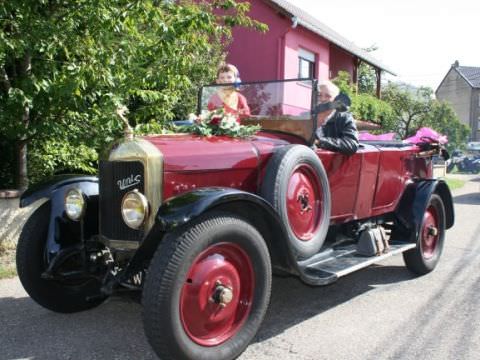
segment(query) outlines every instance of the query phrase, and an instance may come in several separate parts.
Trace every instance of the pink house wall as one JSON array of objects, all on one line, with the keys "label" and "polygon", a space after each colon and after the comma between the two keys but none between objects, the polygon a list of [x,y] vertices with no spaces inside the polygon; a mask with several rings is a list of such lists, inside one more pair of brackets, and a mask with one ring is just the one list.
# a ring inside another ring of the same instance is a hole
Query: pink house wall
[{"label": "pink house wall", "polygon": [[[298,27],[286,33],[285,42],[285,51],[284,58],[283,75],[285,79],[294,78],[298,78],[299,63],[298,58],[299,49],[303,49],[315,54],[316,65],[315,70],[315,78],[320,79],[328,79],[330,50],[329,43],[326,39],[321,38],[302,28]],[[285,89],[284,98],[284,103],[288,105],[298,104],[304,107],[310,108],[312,91],[311,87],[299,84],[294,91],[288,91],[291,89]]]},{"label": "pink house wall", "polygon": [[[268,0],[250,0],[251,6],[249,16],[268,25],[270,30],[263,34],[256,31],[237,27],[233,32],[233,41],[228,48],[227,61],[236,65],[239,69],[241,78],[243,82],[289,79],[298,78],[299,61],[298,57],[299,49],[303,49],[315,54],[316,65],[315,70],[315,79],[328,79],[336,76],[339,70],[346,70],[353,76],[355,64],[353,55],[341,49],[322,37],[300,26],[292,27],[292,20],[274,7],[270,6]],[[301,83],[293,83],[285,85],[283,102],[284,106],[291,107],[295,104],[308,109],[312,89]],[[299,107],[298,112],[303,112]],[[293,92],[291,86],[295,87]]]},{"label": "pink house wall", "polygon": [[242,81],[256,81],[282,79],[283,75],[280,71],[283,61],[284,34],[290,29],[292,23],[291,20],[283,16],[267,5],[261,0],[252,0],[249,16],[268,25],[270,30],[263,34],[256,31],[242,28],[236,28],[233,32],[233,40],[228,49],[227,61],[233,63],[238,67]]},{"label": "pink house wall", "polygon": [[268,25],[269,31],[263,34],[256,31],[237,27],[233,32],[233,41],[228,48],[227,61],[233,63],[238,67],[243,81],[257,81],[294,78],[298,78],[298,49],[302,48],[315,53],[317,62],[315,77],[319,79],[329,79],[330,44],[327,40],[301,27],[292,28],[292,23],[291,19],[278,12],[262,0],[250,0],[251,6],[249,16]]},{"label": "pink house wall", "polygon": [[346,71],[350,73],[351,79],[353,79],[354,67],[354,56],[342,49],[332,44],[330,47],[330,78],[336,77],[340,70]]},{"label": "pink house wall", "polygon": [[298,52],[300,48],[311,52],[315,54],[316,62],[316,72],[315,77],[318,79],[328,79],[329,62],[330,54],[330,49],[328,41],[300,27],[298,27],[286,33],[285,48],[285,63],[283,72],[285,78],[298,78]]}]

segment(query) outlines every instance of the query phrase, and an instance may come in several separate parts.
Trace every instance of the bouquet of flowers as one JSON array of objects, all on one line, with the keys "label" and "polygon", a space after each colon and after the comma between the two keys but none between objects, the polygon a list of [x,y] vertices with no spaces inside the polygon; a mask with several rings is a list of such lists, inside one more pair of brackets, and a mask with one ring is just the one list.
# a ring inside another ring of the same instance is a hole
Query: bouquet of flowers
[{"label": "bouquet of flowers", "polygon": [[260,126],[256,125],[241,125],[237,115],[225,112],[223,108],[219,108],[212,111],[204,111],[198,116],[191,114],[188,119],[193,121],[193,125],[182,128],[182,130],[204,136],[223,135],[233,137],[246,137],[254,135],[258,131],[260,130]]}]

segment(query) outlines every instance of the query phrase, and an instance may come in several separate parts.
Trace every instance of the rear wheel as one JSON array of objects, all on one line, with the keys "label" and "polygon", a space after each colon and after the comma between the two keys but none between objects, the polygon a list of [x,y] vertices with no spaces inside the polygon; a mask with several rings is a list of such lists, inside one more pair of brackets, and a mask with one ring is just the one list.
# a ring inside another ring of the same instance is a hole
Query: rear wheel
[{"label": "rear wheel", "polygon": [[[16,257],[17,270],[19,278],[23,286],[32,299],[42,306],[55,312],[68,313],[76,312],[89,309],[97,306],[103,302],[106,296],[100,296],[100,282],[94,279],[77,280],[72,282],[51,280],[43,279],[41,276],[45,271],[47,267],[46,260],[46,245],[50,212],[50,203],[48,202],[39,207],[31,216],[27,221],[23,228],[18,241]],[[70,267],[74,264],[67,264],[65,265]]]},{"label": "rear wheel", "polygon": [[219,213],[206,216],[185,230],[167,235],[156,252],[149,267],[143,294],[144,313],[143,318],[146,335],[154,350],[161,359],[198,359],[219,360],[235,358],[246,348],[260,327],[268,306],[271,288],[271,268],[268,250],[263,239],[256,229],[243,220],[224,213]]},{"label": "rear wheel", "polygon": [[417,274],[423,275],[432,271],[436,266],[440,258],[443,249],[445,233],[445,211],[442,199],[439,195],[433,194],[430,199],[424,214],[423,220],[418,235],[416,248],[408,251],[403,254],[405,263],[408,269]]}]

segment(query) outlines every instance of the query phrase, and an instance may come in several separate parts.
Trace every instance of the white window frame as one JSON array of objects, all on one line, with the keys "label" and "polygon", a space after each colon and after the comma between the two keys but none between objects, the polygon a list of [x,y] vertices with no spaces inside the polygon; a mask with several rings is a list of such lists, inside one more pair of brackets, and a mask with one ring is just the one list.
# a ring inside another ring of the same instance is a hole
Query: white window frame
[{"label": "white window frame", "polygon": [[[315,78],[316,66],[316,54],[310,51],[306,50],[302,48],[298,48],[298,77],[301,78]],[[304,73],[305,68],[304,67],[305,65],[308,66],[308,74],[306,77]]]}]

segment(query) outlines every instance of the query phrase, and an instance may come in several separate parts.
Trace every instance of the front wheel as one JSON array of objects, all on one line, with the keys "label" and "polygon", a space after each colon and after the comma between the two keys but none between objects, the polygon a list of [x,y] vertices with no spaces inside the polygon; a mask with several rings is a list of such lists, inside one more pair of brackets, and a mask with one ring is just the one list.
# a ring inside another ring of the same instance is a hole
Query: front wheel
[{"label": "front wheel", "polygon": [[240,218],[223,213],[218,213],[205,216],[186,229],[167,235],[156,252],[148,269],[142,300],[144,308],[143,318],[146,335],[154,350],[161,359],[200,359],[217,360],[234,359],[246,348],[262,323],[268,306],[271,288],[271,267],[268,249],[262,237],[255,228]]},{"label": "front wheel", "polygon": [[440,258],[443,249],[445,234],[445,211],[443,201],[439,195],[433,194],[430,199],[426,209],[416,242],[417,246],[413,249],[403,253],[405,263],[408,269],[417,274],[422,275],[431,272],[436,266]]},{"label": "front wheel", "polygon": [[[50,203],[46,202],[37,209],[26,222],[19,237],[16,255],[17,272],[22,285],[31,298],[40,305],[52,311],[63,313],[71,313],[86,310],[97,306],[105,300],[105,296],[101,295],[100,291],[101,283],[95,279],[90,279],[70,281],[60,281],[43,279],[42,275],[47,267],[46,260],[46,245],[50,212]],[[70,270],[78,269],[77,259],[71,258],[69,263],[63,264]]]}]

